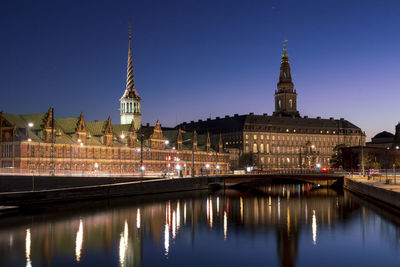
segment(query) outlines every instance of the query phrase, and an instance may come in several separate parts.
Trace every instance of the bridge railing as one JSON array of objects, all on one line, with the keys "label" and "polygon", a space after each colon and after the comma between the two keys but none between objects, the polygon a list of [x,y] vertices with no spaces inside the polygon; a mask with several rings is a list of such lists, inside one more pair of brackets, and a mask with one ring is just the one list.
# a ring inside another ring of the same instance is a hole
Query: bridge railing
[{"label": "bridge railing", "polygon": [[331,174],[336,173],[332,170],[328,170],[310,169],[278,169],[274,170],[254,170],[250,172],[245,173],[251,175],[258,174]]}]

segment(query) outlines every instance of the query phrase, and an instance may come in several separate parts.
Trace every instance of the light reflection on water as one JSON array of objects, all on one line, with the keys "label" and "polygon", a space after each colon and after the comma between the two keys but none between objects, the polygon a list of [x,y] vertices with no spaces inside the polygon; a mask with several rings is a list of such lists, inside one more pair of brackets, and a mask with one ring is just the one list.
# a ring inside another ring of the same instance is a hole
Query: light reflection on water
[{"label": "light reflection on water", "polygon": [[[87,209],[73,208],[66,213],[57,213],[50,210],[39,214],[22,214],[18,216],[0,218],[0,266],[32,266],[32,258],[37,266],[72,266],[79,263],[80,266],[184,266],[259,265],[282,266],[334,266],[341,263],[341,254],[345,258],[350,255],[354,263],[366,261],[367,265],[377,263],[387,266],[396,266],[395,262],[400,256],[400,218],[348,193],[342,194],[329,189],[313,190],[306,184],[268,186],[242,191],[229,190],[212,193],[205,191],[171,194],[162,196],[110,200],[105,202],[89,203]],[[19,257],[24,248],[25,258]],[[368,255],[373,255],[374,259],[369,259]],[[307,258],[303,255],[314,255]]]},{"label": "light reflection on water", "polygon": [[82,248],[83,240],[83,224],[82,219],[80,219],[79,226],[79,228],[76,235],[76,244],[75,249],[76,261],[79,262],[81,257]]},{"label": "light reflection on water", "polygon": [[32,266],[30,257],[31,253],[31,235],[29,227],[28,229],[26,229],[25,249],[26,259],[26,267],[30,267]]}]

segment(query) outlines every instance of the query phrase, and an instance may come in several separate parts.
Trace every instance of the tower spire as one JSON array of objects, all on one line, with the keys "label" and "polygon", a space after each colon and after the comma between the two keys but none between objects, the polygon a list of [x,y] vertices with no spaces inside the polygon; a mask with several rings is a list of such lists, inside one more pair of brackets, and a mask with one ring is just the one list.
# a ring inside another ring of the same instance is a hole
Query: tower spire
[{"label": "tower spire", "polygon": [[135,120],[134,124],[136,129],[141,126],[141,98],[138,93],[135,87],[134,73],[133,68],[132,42],[132,27],[129,21],[129,39],[128,56],[127,69],[126,88],[123,95],[120,100],[120,106],[121,124],[131,124],[132,120]]},{"label": "tower spire", "polygon": [[287,50],[287,41],[289,40],[284,40],[283,45],[283,49],[280,70],[279,81],[277,85],[277,89],[275,92],[275,111],[273,114],[277,116],[289,116],[300,117],[299,113],[297,110],[297,94],[295,90],[294,91],[294,86],[292,80]]},{"label": "tower spire", "polygon": [[[283,45],[283,50],[281,62],[280,72],[279,83],[283,82],[286,83],[292,83],[290,68],[287,50],[287,44],[288,40],[284,40]],[[293,83],[292,86],[293,88]]]},{"label": "tower spire", "polygon": [[133,65],[132,46],[132,27],[130,22],[129,25],[129,43],[128,54],[127,73],[126,88],[125,92],[124,97],[127,96],[131,98],[135,98],[139,97],[139,96],[135,88],[134,74],[133,69]]}]

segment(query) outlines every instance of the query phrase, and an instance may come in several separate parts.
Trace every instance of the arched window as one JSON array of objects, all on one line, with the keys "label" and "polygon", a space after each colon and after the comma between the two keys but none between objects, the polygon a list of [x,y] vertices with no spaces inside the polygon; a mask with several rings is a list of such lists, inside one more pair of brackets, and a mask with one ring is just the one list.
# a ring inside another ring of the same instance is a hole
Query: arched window
[{"label": "arched window", "polygon": [[281,100],[278,100],[278,106],[280,110],[281,108]]},{"label": "arched window", "polygon": [[258,151],[257,145],[255,142],[253,145],[253,153],[257,153]]},{"label": "arched window", "polygon": [[291,110],[293,107],[293,101],[291,98],[289,101],[289,106]]},{"label": "arched window", "polygon": [[264,153],[264,144],[260,144],[260,153]]}]

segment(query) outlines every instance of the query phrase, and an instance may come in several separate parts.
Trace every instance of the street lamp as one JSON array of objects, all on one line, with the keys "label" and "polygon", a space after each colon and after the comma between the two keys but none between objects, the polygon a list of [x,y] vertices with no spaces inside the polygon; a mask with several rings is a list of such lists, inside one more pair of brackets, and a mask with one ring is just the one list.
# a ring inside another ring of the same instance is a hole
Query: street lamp
[{"label": "street lamp", "polygon": [[207,176],[208,176],[210,165],[208,164],[206,164]]}]

